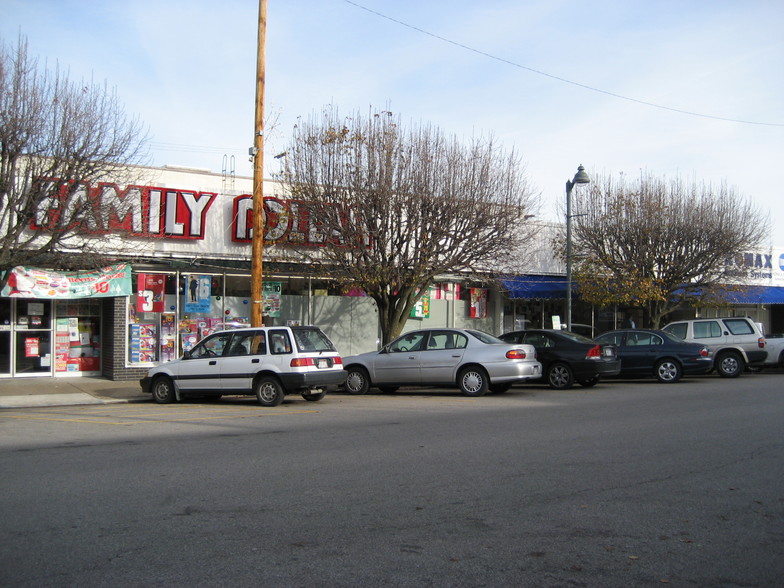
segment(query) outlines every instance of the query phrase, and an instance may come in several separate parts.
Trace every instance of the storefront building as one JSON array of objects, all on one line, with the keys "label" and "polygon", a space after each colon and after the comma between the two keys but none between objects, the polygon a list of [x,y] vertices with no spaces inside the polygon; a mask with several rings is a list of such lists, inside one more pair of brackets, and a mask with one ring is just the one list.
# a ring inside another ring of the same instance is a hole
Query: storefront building
[{"label": "storefront building", "polygon": [[[201,170],[169,168],[139,168],[135,184],[122,186],[111,183],[83,187],[83,192],[56,204],[67,213],[72,199],[93,200],[97,207],[86,223],[117,264],[89,272],[64,272],[54,268],[14,267],[0,296],[0,377],[56,376],[60,377],[103,376],[116,380],[134,380],[144,375],[149,367],[176,358],[213,330],[250,325],[250,263],[252,215],[252,178],[230,177]],[[286,198],[279,184],[265,181],[266,236],[263,272],[264,324],[319,324],[344,356],[378,348],[379,335],[376,302],[357,291],[345,291],[318,266],[303,262],[290,245],[318,247],[320,237],[302,202]],[[405,330],[431,326],[469,327],[496,333],[501,331],[502,294],[487,283],[475,283],[456,276],[445,276],[436,282],[414,311]],[[37,230],[46,230],[47,210],[37,216]]]},{"label": "storefront building", "polygon": [[[138,169],[136,182],[123,186],[108,182],[86,187],[70,199],[95,201],[97,209],[82,220],[116,264],[87,272],[64,272],[54,268],[15,267],[0,295],[0,377],[61,377],[102,376],[116,380],[137,380],[152,366],[178,357],[212,330],[249,325],[252,178],[231,177],[202,170],[166,167]],[[316,264],[306,263],[291,245],[319,247],[321,238],[303,202],[287,198],[279,184],[267,181],[264,186],[266,226],[263,273],[264,320],[266,325],[311,324],[320,325],[344,356],[376,349],[380,341],[376,303],[359,291],[345,291]],[[475,281],[459,276],[440,276],[414,310],[404,330],[432,327],[465,327],[496,334],[524,328],[560,328],[565,314],[566,283],[563,266],[555,257],[551,247],[554,225],[542,225],[534,257],[524,260],[525,271],[496,280]],[[770,332],[784,332],[784,250],[744,253],[726,262],[746,271],[747,289],[735,295],[729,309],[684,309],[684,315],[713,316],[717,313],[751,316]],[[573,330],[591,336],[635,321],[635,308],[594,308],[581,301],[577,291],[573,298]],[[40,210],[35,230],[46,230],[47,210]],[[67,213],[71,200],[55,203]]]},{"label": "storefront building", "polygon": [[[720,316],[740,316],[749,317],[763,325],[766,333],[784,333],[784,248],[770,247],[764,250],[741,253],[725,260],[726,268],[739,277],[739,285],[728,293],[726,306],[683,307],[668,316],[669,321],[693,318],[708,318]],[[567,285],[564,266],[551,254],[531,267],[529,273],[500,279],[507,294],[503,315],[505,331],[529,328],[559,328],[563,323]],[[575,287],[573,293],[572,330],[591,337],[608,330],[643,325],[641,309],[632,306],[596,307],[580,300],[579,289]],[[555,234],[542,230],[550,242]]]}]

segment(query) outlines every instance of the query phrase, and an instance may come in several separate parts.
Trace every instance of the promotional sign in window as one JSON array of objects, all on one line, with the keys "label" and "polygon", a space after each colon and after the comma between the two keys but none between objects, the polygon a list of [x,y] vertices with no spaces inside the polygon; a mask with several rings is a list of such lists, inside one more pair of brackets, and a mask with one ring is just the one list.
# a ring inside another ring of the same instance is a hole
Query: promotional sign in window
[{"label": "promotional sign in window", "polygon": [[184,299],[185,297],[184,309],[186,313],[209,313],[211,308],[211,277],[186,273],[185,277]]},{"label": "promotional sign in window", "polygon": [[488,290],[472,288],[470,291],[470,301],[471,299],[470,314],[470,318],[486,318],[488,309]]},{"label": "promotional sign in window", "polygon": [[414,306],[411,311],[410,318],[429,318],[430,314],[430,295],[423,295],[420,299]]},{"label": "promotional sign in window", "polygon": [[141,312],[161,312],[165,311],[164,300],[165,275],[161,274],[152,274],[138,273],[137,300],[137,310]]},{"label": "promotional sign in window", "polygon": [[40,342],[40,338],[25,338],[25,357],[30,358],[35,357],[39,357]]},{"label": "promotional sign in window", "polygon": [[280,317],[281,309],[281,298],[282,286],[281,282],[263,282],[262,287],[262,296],[263,300],[262,309],[262,315],[270,317]]}]

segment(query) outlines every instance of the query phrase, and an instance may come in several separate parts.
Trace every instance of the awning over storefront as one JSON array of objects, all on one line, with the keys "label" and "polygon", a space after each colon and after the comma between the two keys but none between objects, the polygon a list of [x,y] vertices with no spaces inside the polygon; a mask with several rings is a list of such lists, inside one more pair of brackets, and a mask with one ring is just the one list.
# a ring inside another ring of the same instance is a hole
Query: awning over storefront
[{"label": "awning over storefront", "polygon": [[526,275],[502,279],[501,282],[508,291],[510,299],[566,299],[567,283],[565,277],[561,276]]},{"label": "awning over storefront", "polygon": [[742,291],[732,292],[728,294],[729,301],[734,304],[784,304],[784,287],[766,286],[747,286]]}]

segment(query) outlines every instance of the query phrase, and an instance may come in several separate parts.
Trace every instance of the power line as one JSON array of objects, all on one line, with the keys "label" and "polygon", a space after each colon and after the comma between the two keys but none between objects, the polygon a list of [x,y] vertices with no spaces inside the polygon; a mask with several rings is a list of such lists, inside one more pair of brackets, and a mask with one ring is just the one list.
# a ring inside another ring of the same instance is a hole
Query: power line
[{"label": "power line", "polygon": [[438,35],[421,28],[399,20],[367,7],[351,0],[343,0],[348,4],[395,23],[444,42],[499,62],[568,84],[623,100],[659,109],[691,116],[736,123],[764,126],[783,127],[784,123],[775,123],[746,120],[715,116],[666,106],[622,95],[557,76],[552,74],[505,59]]},{"label": "power line", "polygon": [[160,142],[151,141],[150,146],[155,149],[161,151],[189,152],[196,153],[216,153],[223,154],[228,152],[231,153],[242,153],[244,149],[232,147],[225,147],[205,146]]}]

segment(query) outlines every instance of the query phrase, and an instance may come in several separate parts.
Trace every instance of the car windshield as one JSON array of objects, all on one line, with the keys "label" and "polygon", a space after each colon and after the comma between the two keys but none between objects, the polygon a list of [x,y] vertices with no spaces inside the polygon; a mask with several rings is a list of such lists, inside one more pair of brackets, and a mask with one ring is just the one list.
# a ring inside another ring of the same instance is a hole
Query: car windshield
[{"label": "car windshield", "polygon": [[488,334],[484,332],[472,330],[466,330],[466,334],[467,333],[477,339],[483,343],[489,344],[506,343],[500,339],[492,335]]},{"label": "car windshield", "polygon": [[305,352],[335,351],[333,344],[323,332],[317,328],[293,328],[293,332],[297,347],[300,352]]}]

